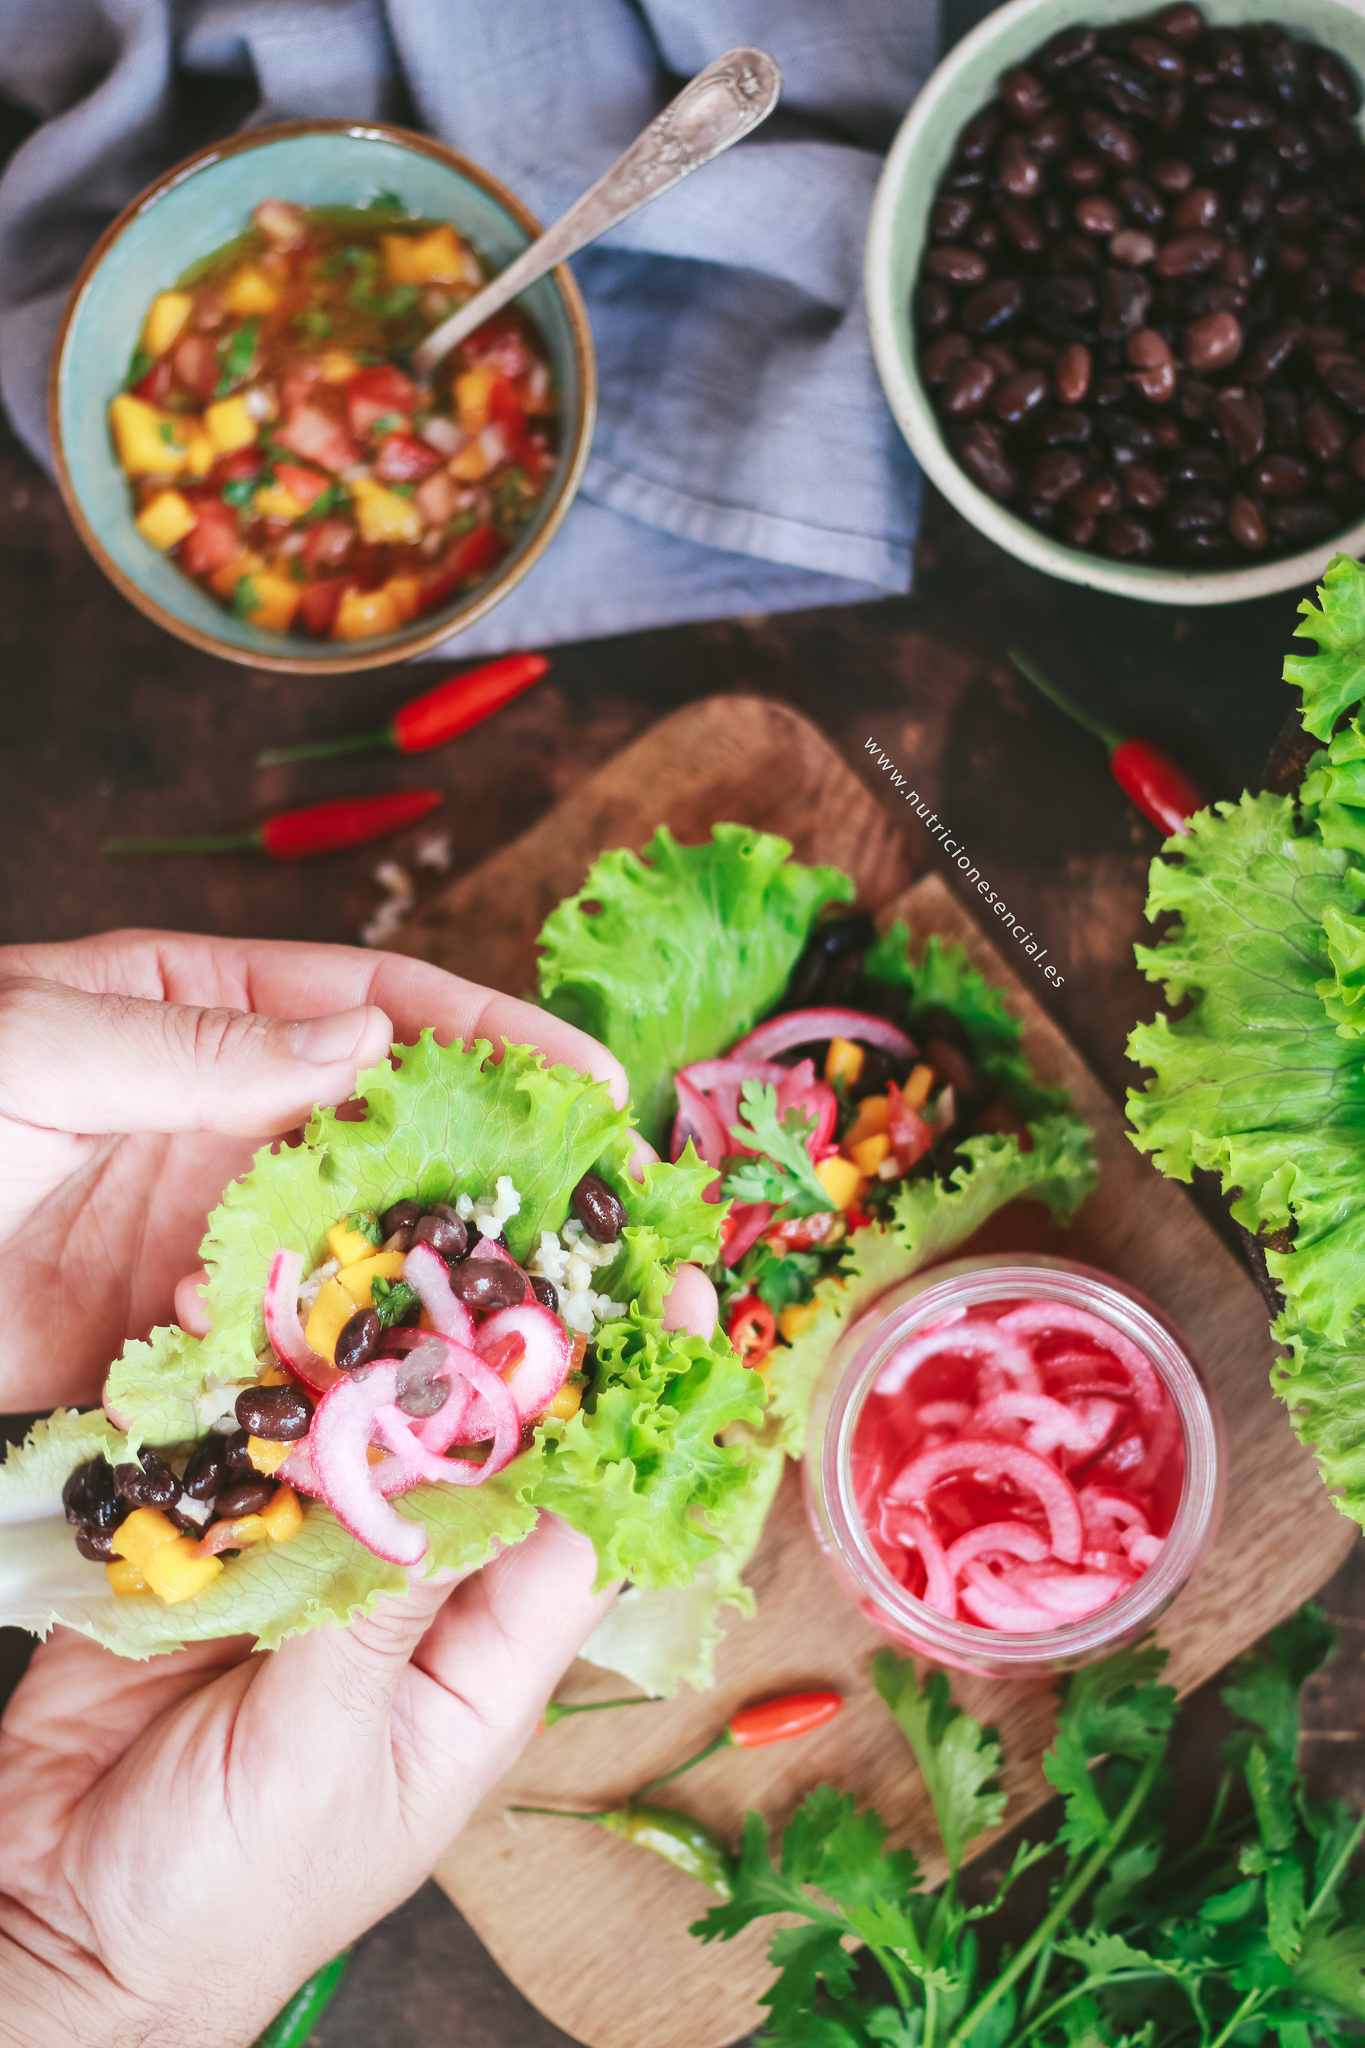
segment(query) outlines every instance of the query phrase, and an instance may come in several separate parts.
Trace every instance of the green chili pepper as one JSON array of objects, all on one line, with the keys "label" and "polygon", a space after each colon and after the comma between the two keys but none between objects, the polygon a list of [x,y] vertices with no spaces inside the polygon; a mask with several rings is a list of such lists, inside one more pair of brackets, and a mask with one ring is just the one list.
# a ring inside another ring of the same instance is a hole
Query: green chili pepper
[{"label": "green chili pepper", "polygon": [[578,1819],[603,1825],[626,1840],[651,1851],[729,1900],[733,1893],[734,1865],[732,1856],[716,1833],[700,1820],[671,1808],[634,1799],[617,1808],[600,1812],[575,1811],[515,1804],[508,1811]]},{"label": "green chili pepper", "polygon": [[349,1960],[349,1947],[329,1962],[304,1983],[258,2039],[255,2048],[302,2048],[314,2032],[318,2019],[333,1997]]}]

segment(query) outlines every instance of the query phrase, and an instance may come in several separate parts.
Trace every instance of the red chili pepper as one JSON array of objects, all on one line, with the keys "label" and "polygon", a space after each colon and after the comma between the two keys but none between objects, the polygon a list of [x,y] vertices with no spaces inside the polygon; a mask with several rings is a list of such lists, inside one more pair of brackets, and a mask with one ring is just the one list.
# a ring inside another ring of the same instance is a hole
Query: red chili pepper
[{"label": "red chili pepper", "polygon": [[755,1369],[766,1357],[776,1341],[776,1322],[772,1309],[755,1294],[745,1294],[733,1305],[727,1318],[727,1333],[742,1365]]},{"label": "red chili pepper", "polygon": [[336,800],[276,814],[256,828],[227,833],[148,838],[114,838],[105,842],[106,853],[153,853],[212,852],[259,848],[276,860],[297,859],[341,851],[370,842],[418,821],[443,800],[443,792],[428,790],[399,790]]},{"label": "red chili pepper", "polygon": [[[406,754],[429,750],[455,737],[491,716],[546,673],[550,662],[540,654],[523,654],[506,657],[449,679],[399,709],[387,726],[376,731],[271,750],[257,756],[257,765],[263,767],[365,751],[388,750]],[[313,588],[331,591],[332,586],[325,584]]]},{"label": "red chili pepper", "polygon": [[826,1724],[842,1710],[843,1697],[834,1691],[814,1691],[782,1696],[739,1709],[710,1743],[671,1771],[655,1779],[640,1789],[646,1793],[686,1772],[724,1747],[755,1748],[793,1739]]},{"label": "red chili pepper", "polygon": [[1112,778],[1136,806],[1165,836],[1188,834],[1190,818],[1205,805],[1206,799],[1180,766],[1153,743],[1121,735],[1090,716],[1065,695],[1016,650],[1010,650],[1010,659],[1025,677],[1060,710],[1106,746]]}]

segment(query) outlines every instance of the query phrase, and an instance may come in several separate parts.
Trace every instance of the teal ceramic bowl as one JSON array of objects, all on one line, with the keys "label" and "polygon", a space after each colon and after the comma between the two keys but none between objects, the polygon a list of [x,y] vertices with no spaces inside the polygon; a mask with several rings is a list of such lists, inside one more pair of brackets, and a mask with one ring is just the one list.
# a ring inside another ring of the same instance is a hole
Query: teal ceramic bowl
[{"label": "teal ceramic bowl", "polygon": [[[1122,563],[1077,550],[1042,533],[986,494],[963,471],[944,440],[936,413],[918,374],[910,307],[935,192],[964,124],[995,95],[1001,72],[1020,64],[1056,32],[1081,23],[1104,27],[1145,13],[1144,0],[1013,0],[989,15],[940,63],[911,109],[890,151],[875,197],[866,247],[865,284],[874,354],[887,398],[902,432],[928,477],[963,516],[1012,555],[1068,582],[1151,602],[1191,607],[1240,601],[1317,581],[1336,552],[1365,552],[1365,520],[1295,555],[1210,572]],[[1365,78],[1365,8],[1360,0],[1269,0],[1261,7],[1244,0],[1198,0],[1211,25],[1232,27],[1268,17],[1282,23],[1295,39],[1317,41],[1338,53],[1360,80]]]},{"label": "teal ceramic bowl", "polygon": [[70,513],[94,558],[129,599],[164,628],[207,652],[254,667],[317,674],[375,667],[406,659],[457,633],[489,610],[523,577],[551,540],[578,488],[587,459],[595,414],[595,362],[586,312],[568,268],[558,268],[521,297],[549,350],[560,401],[558,466],[540,505],[512,551],[483,584],[392,634],[342,645],[265,631],[234,618],[147,543],[135,528],[128,482],[117,464],[107,425],[107,407],[118,390],[150,300],[196,260],[239,234],[256,204],[273,196],[303,204],[362,204],[391,192],[415,215],[454,222],[497,271],[509,264],[541,231],[532,214],[488,173],[428,137],[388,126],[316,121],[258,129],[201,151],[173,168],[131,203],[100,239],[73,287],[54,349],[49,386],[49,422],[58,478]]}]

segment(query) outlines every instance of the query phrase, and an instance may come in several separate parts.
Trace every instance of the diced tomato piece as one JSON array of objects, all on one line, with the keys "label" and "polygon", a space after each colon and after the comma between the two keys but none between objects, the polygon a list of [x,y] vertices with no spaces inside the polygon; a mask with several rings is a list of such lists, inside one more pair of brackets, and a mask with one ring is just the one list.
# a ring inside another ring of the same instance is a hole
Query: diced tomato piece
[{"label": "diced tomato piece", "polygon": [[526,416],[511,382],[503,373],[495,378],[489,387],[488,404],[491,421],[502,429],[509,444],[515,446],[523,437],[526,427]]},{"label": "diced tomato piece", "polygon": [[297,407],[289,414],[283,426],[276,431],[275,439],[290,451],[337,474],[359,461],[360,450],[343,427],[316,406],[306,404]]},{"label": "diced tomato piece", "polygon": [[237,516],[232,507],[212,496],[193,500],[198,522],[182,543],[177,558],[179,564],[190,576],[207,576],[230,561],[241,549]]},{"label": "diced tomato piece", "polygon": [[281,389],[281,408],[287,414],[306,402],[321,379],[321,363],[315,359],[305,359],[292,364],[285,375]]},{"label": "diced tomato piece", "polygon": [[301,556],[307,567],[314,570],[338,566],[351,552],[356,536],[354,527],[345,520],[338,518],[325,518],[309,529]]},{"label": "diced tomato piece", "polygon": [[171,359],[167,356],[161,356],[135,385],[133,389],[136,396],[150,403],[159,405],[163,402],[170,388],[172,373]]},{"label": "diced tomato piece", "polygon": [[390,364],[365,367],[346,383],[345,392],[351,426],[357,436],[366,433],[376,420],[390,412],[409,417],[418,403],[418,388],[411,379]]},{"label": "diced tomato piece", "polygon": [[441,561],[423,574],[418,595],[418,610],[424,610],[441,601],[456,590],[462,582],[492,566],[505,551],[506,543],[493,527],[477,527],[456,539]]},{"label": "diced tomato piece", "polygon": [[196,397],[206,401],[212,398],[221,376],[216,347],[211,337],[198,333],[190,333],[178,343],[171,358],[177,376]]},{"label": "diced tomato piece", "polygon": [[434,449],[410,433],[400,431],[388,434],[381,442],[374,466],[375,478],[385,484],[421,481],[440,466],[442,458]]},{"label": "diced tomato piece", "polygon": [[305,586],[300,597],[299,616],[307,631],[318,637],[326,637],[331,632],[347,582],[345,578],[333,578]]},{"label": "diced tomato piece", "polygon": [[463,343],[463,356],[470,363],[487,363],[499,369],[507,378],[514,379],[529,373],[536,359],[527,344],[523,331],[514,316],[505,313],[492,316]]},{"label": "diced tomato piece", "polygon": [[330,479],[316,470],[308,469],[292,464],[275,463],[274,473],[278,482],[305,511],[330,487]]},{"label": "diced tomato piece", "polygon": [[211,481],[216,484],[233,481],[255,480],[263,465],[263,458],[260,452],[252,446],[234,451],[218,461],[211,472]]}]

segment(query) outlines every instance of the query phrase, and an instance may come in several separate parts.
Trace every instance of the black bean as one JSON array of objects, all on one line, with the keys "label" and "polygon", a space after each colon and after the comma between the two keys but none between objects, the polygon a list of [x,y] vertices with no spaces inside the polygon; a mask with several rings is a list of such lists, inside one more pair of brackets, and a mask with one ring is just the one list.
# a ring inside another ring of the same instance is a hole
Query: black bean
[{"label": "black bean", "polygon": [[1338,362],[1326,370],[1322,380],[1330,394],[1349,411],[1358,414],[1365,414],[1365,365],[1357,361]]},{"label": "black bean", "polygon": [[1243,343],[1242,327],[1231,311],[1213,311],[1194,321],[1187,327],[1183,340],[1183,351],[1189,367],[1198,372],[1224,368],[1241,353]]},{"label": "black bean", "polygon": [[988,158],[995,149],[1004,125],[1003,113],[997,102],[985,108],[966,125],[959,139],[958,158],[965,163],[974,164]]},{"label": "black bean", "polygon": [[182,1482],[183,1494],[196,1501],[211,1501],[227,1482],[228,1470],[225,1458],[226,1440],[222,1435],[214,1434],[202,1439],[192,1453],[186,1467]]},{"label": "black bean", "polygon": [[996,220],[988,217],[979,220],[969,229],[967,239],[972,249],[988,260],[1000,248],[1002,239],[1000,226]]},{"label": "black bean", "polygon": [[876,938],[875,924],[865,912],[822,919],[815,927],[788,981],[786,1005],[801,1008],[830,999],[830,972],[852,963],[855,975],[861,971],[862,956]]},{"label": "black bean", "polygon": [[113,1548],[113,1530],[96,1528],[90,1525],[83,1525],[78,1529],[75,1540],[79,1554],[93,1562],[106,1563],[114,1561],[117,1554]]},{"label": "black bean", "polygon": [[1174,552],[1177,560],[1184,565],[1199,568],[1222,566],[1236,560],[1236,551],[1230,538],[1225,532],[1209,530],[1197,530],[1176,535],[1174,543]]},{"label": "black bean", "polygon": [[236,1475],[254,1473],[255,1469],[249,1452],[247,1431],[241,1429],[228,1437],[224,1446],[223,1458],[229,1474]]},{"label": "black bean", "polygon": [[414,1243],[425,1243],[448,1261],[452,1262],[464,1256],[468,1246],[468,1232],[464,1223],[459,1218],[432,1213],[422,1218],[414,1229]]},{"label": "black bean", "polygon": [[969,357],[955,365],[944,381],[940,403],[942,411],[951,419],[964,419],[974,417],[982,411],[997,374],[990,364],[981,359]]},{"label": "black bean", "polygon": [[1158,247],[1155,266],[1158,275],[1164,278],[1180,278],[1207,273],[1217,267],[1226,252],[1227,244],[1223,237],[1206,229],[1196,229],[1173,237]]},{"label": "black bean", "polygon": [[933,279],[925,279],[918,284],[914,296],[914,303],[917,322],[921,329],[932,332],[946,327],[953,317],[954,298],[947,287]]},{"label": "black bean", "polygon": [[1302,104],[1308,91],[1308,75],[1304,60],[1304,49],[1287,35],[1280,35],[1264,45],[1259,53],[1258,70],[1273,98],[1287,111],[1296,111]]},{"label": "black bean", "polygon": [[928,276],[945,283],[960,286],[969,286],[981,283],[988,274],[989,266],[984,256],[976,250],[959,246],[946,246],[929,250],[924,257],[924,268]]},{"label": "black bean", "polygon": [[1038,430],[1037,439],[1047,447],[1084,447],[1091,439],[1094,429],[1094,423],[1089,413],[1078,409],[1063,409],[1053,413],[1044,420]]},{"label": "black bean", "polygon": [[[997,172],[999,184],[1004,192],[1018,199],[1029,199],[1040,191],[1043,181],[1042,170],[1031,152],[1029,139],[1017,131],[1011,131],[1001,143]],[[948,202],[942,199],[938,203],[939,208]],[[941,239],[952,239],[952,235],[942,235]],[[954,204],[962,204],[962,200],[953,200]]]},{"label": "black bean", "polygon": [[1129,394],[1123,376],[1105,375],[1096,380],[1091,393],[1091,402],[1097,408],[1102,409],[1122,404]]},{"label": "black bean", "polygon": [[1267,422],[1267,446],[1276,452],[1295,453],[1302,447],[1301,416],[1298,400],[1291,391],[1269,387],[1264,392]]},{"label": "black bean", "polygon": [[414,1226],[407,1226],[393,1232],[382,1241],[381,1250],[386,1253],[395,1252],[403,1254],[410,1250],[414,1239]]},{"label": "black bean", "polygon": [[1334,53],[1311,45],[1306,52],[1319,98],[1341,114],[1354,118],[1361,108],[1361,97],[1353,77],[1343,62]]},{"label": "black bean", "polygon": [[1313,456],[1323,465],[1337,461],[1344,451],[1349,437],[1346,425],[1341,416],[1321,400],[1310,403],[1303,413],[1302,422],[1303,437]]},{"label": "black bean", "polygon": [[1088,139],[1101,157],[1125,169],[1132,169],[1140,160],[1142,152],[1136,137],[1131,130],[1111,115],[1098,108],[1088,107],[1081,112],[1081,126]]},{"label": "black bean", "polygon": [[76,1467],[71,1473],[64,1484],[61,1497],[65,1518],[69,1524],[79,1527],[86,1519],[87,1499],[92,1466],[89,1461]]},{"label": "black bean", "polygon": [[1319,499],[1273,504],[1267,507],[1266,518],[1272,533],[1284,543],[1295,546],[1308,545],[1339,530],[1342,523],[1341,512]]},{"label": "black bean", "polygon": [[1149,464],[1134,462],[1126,467],[1123,473],[1123,489],[1131,503],[1142,510],[1154,510],[1164,503],[1168,495],[1167,484]]},{"label": "black bean", "polygon": [[1166,521],[1174,533],[1183,534],[1198,530],[1221,528],[1225,524],[1227,509],[1225,500],[1214,492],[1193,490],[1172,497],[1165,511]]},{"label": "black bean", "polygon": [[411,1199],[404,1199],[388,1207],[379,1218],[381,1232],[387,1237],[399,1231],[413,1228],[421,1219],[423,1212],[421,1205]]},{"label": "black bean", "polygon": [[588,1235],[599,1243],[605,1244],[615,1242],[627,1224],[627,1214],[618,1196],[597,1174],[587,1173],[571,1192],[570,1205]]},{"label": "black bean", "polygon": [[1061,169],[1062,182],[1070,189],[1076,191],[1087,191],[1094,190],[1104,185],[1107,175],[1105,164],[1098,158],[1081,155],[1070,157]]},{"label": "black bean", "polygon": [[1037,255],[1047,244],[1044,231],[1036,213],[1026,202],[1020,199],[1010,199],[1002,202],[998,210],[1001,227],[1018,249],[1026,255]]},{"label": "black bean", "polygon": [[180,1496],[181,1488],[178,1478],[153,1450],[145,1448],[138,1453],[138,1462],[120,1464],[114,1468],[115,1483],[120,1497],[134,1507],[145,1506],[159,1508],[171,1507]]},{"label": "black bean", "polygon": [[1137,35],[1130,40],[1129,48],[1136,61],[1160,77],[1167,79],[1184,78],[1187,68],[1185,60],[1171,43],[1162,38],[1148,35]]},{"label": "black bean", "polygon": [[451,1270],[451,1289],[469,1308],[493,1310],[516,1305],[525,1299],[528,1289],[528,1278],[520,1267],[499,1259],[475,1258],[465,1260]]},{"label": "black bean", "polygon": [[1138,272],[1111,266],[1104,272],[1101,290],[1099,318],[1099,334],[1105,340],[1123,340],[1135,334],[1143,325],[1152,301],[1152,284]]},{"label": "black bean", "polygon": [[1077,69],[1093,54],[1097,45],[1096,32],[1086,25],[1058,32],[1043,46],[1036,59],[1036,68],[1049,77],[1057,77]]},{"label": "black bean", "polygon": [[1190,151],[1191,159],[1197,171],[1205,175],[1222,172],[1237,164],[1240,156],[1236,134],[1209,131],[1192,137]]},{"label": "black bean", "polygon": [[1258,337],[1245,352],[1239,366],[1241,377],[1252,383],[1264,383],[1281,368],[1298,346],[1302,333],[1301,324],[1283,322]]},{"label": "black bean", "polygon": [[1156,537],[1150,527],[1133,515],[1124,513],[1113,513],[1100,521],[1099,534],[1100,544],[1107,553],[1119,559],[1147,560],[1156,550]]},{"label": "black bean", "polygon": [[[1073,133],[1073,123],[1066,113],[1060,110],[1045,115],[1029,129],[1026,144],[1027,153],[1032,160],[1044,164],[1069,146]],[[1017,140],[1022,142],[1024,138],[1006,138]]]},{"label": "black bean", "polygon": [[1213,448],[1192,448],[1180,452],[1170,465],[1170,480],[1175,483],[1190,483],[1223,487],[1228,478],[1226,463]]},{"label": "black bean", "polygon": [[1199,8],[1187,0],[1177,0],[1177,4],[1164,8],[1153,17],[1152,26],[1156,33],[1176,44],[1183,45],[1196,39],[1205,32],[1207,24]]},{"label": "black bean", "polygon": [[215,1503],[215,1520],[233,1520],[259,1512],[274,1497],[277,1487],[273,1479],[258,1476],[234,1484],[219,1494]]},{"label": "black bean", "polygon": [[255,1437],[274,1442],[293,1442],[307,1436],[313,1413],[313,1403],[301,1386],[290,1384],[251,1387],[238,1396],[234,1410],[239,1426]]},{"label": "black bean", "polygon": [[1269,543],[1269,533],[1260,508],[1248,495],[1238,493],[1229,500],[1228,530],[1238,545],[1248,552],[1261,552]]},{"label": "black bean", "polygon": [[1086,82],[1091,92],[1122,115],[1146,119],[1154,118],[1163,96],[1161,83],[1150,72],[1138,66],[1124,63],[1112,57],[1098,56],[1086,66]]},{"label": "black bean", "polygon": [[1227,388],[1218,394],[1215,411],[1216,419],[1234,462],[1240,466],[1255,460],[1262,452],[1265,442],[1265,405],[1258,389],[1240,386]]},{"label": "black bean", "polygon": [[1117,510],[1120,500],[1119,487],[1114,478],[1107,475],[1092,475],[1083,480],[1067,494],[1066,502],[1077,511],[1088,517],[1096,517]]},{"label": "black bean", "polygon": [[1253,487],[1265,497],[1276,500],[1302,497],[1314,483],[1315,472],[1312,464],[1297,456],[1279,453],[1267,456],[1257,466],[1251,477]]},{"label": "black bean", "polygon": [[1024,286],[1017,278],[1001,277],[970,294],[962,309],[962,324],[968,332],[980,336],[992,334],[1009,324],[1023,308],[1025,297]]},{"label": "black bean", "polygon": [[1032,73],[1021,68],[1015,68],[1004,73],[1000,80],[1001,96],[1011,115],[1018,121],[1026,125],[1040,118],[1049,111],[1052,104],[1052,96],[1041,80]]},{"label": "black bean", "polygon": [[972,220],[977,210],[977,203],[970,195],[941,195],[936,202],[930,216],[930,232],[936,240],[953,242]]},{"label": "black bean", "polygon": [[932,387],[943,383],[954,366],[972,353],[971,343],[965,335],[955,330],[939,336],[922,351],[919,360],[919,373],[924,383]]},{"label": "black bean", "polygon": [[1267,131],[1276,127],[1276,115],[1272,107],[1248,94],[1229,91],[1216,91],[1206,94],[1202,104],[1203,117],[1213,128],[1237,133],[1248,131]]},{"label": "black bean", "polygon": [[996,384],[990,395],[991,409],[999,419],[1011,425],[1018,425],[1038,410],[1049,397],[1049,381],[1042,369],[1026,368]]},{"label": "black bean", "polygon": [[977,420],[963,431],[955,446],[959,461],[972,479],[992,496],[1002,500],[1012,495],[1018,484],[1017,472],[1004,450],[998,431],[985,420]]},{"label": "black bean", "polygon": [[1194,182],[1194,167],[1185,159],[1176,157],[1161,157],[1148,166],[1152,182],[1163,191],[1173,195],[1179,195],[1189,190]]},{"label": "black bean", "polygon": [[422,1418],[438,1413],[450,1397],[451,1385],[446,1377],[422,1368],[406,1372],[399,1369],[395,1404],[403,1413],[416,1418]]},{"label": "black bean", "polygon": [[529,1284],[536,1301],[557,1314],[559,1307],[559,1299],[558,1290],[552,1282],[540,1276],[531,1275]]},{"label": "black bean", "polygon": [[339,1369],[352,1373],[372,1360],[378,1347],[383,1328],[380,1316],[373,1308],[357,1310],[342,1327],[335,1346],[334,1360]]}]

